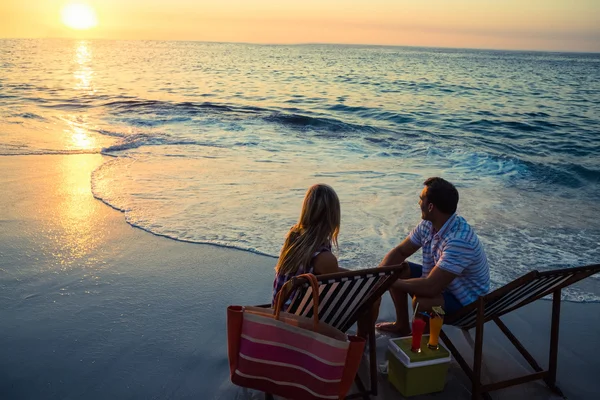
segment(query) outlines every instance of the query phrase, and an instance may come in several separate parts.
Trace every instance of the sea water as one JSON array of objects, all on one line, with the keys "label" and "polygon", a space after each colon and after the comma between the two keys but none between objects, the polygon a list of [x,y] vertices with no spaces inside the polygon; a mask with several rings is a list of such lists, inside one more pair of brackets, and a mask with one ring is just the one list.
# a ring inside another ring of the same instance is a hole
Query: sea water
[{"label": "sea water", "polygon": [[[460,192],[459,212],[475,229],[487,250],[494,289],[532,269],[544,270],[597,263],[600,257],[600,54],[521,52],[367,46],[312,45],[282,46],[188,42],[130,41],[0,40],[0,155],[103,153],[110,158],[92,174],[93,196],[119,210],[130,225],[176,240],[220,245],[277,257],[287,231],[297,220],[306,188],[315,183],[329,183],[341,197],[342,217],[338,255],[341,265],[350,269],[372,267],[420,221],[418,195],[426,178],[439,175],[454,183]],[[597,277],[565,291],[564,298],[573,301],[600,301],[600,284]]]}]

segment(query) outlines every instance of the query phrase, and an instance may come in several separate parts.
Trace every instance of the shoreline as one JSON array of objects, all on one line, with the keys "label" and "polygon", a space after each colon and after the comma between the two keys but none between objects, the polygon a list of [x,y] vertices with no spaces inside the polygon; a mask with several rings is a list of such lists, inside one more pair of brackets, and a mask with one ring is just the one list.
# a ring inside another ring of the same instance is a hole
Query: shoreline
[{"label": "shoreline", "polygon": [[[4,328],[0,335],[0,398],[30,398],[182,398],[203,396],[216,399],[252,399],[261,397],[230,384],[226,349],[225,310],[228,304],[263,304],[271,292],[273,257],[213,244],[180,241],[152,233],[127,223],[122,212],[92,196],[90,173],[105,160],[101,154],[53,155],[0,156],[2,197],[0,208],[0,315]],[[600,313],[600,303],[581,303],[563,300],[559,340],[558,385],[569,399],[586,399],[600,392],[600,383],[595,379],[600,371],[600,325],[591,317]],[[505,322],[544,368],[547,364],[550,302],[542,299],[505,316]],[[495,326],[485,324],[484,357],[488,377],[495,379],[521,371],[526,363],[506,342]],[[470,398],[468,378],[454,361],[449,370],[446,388],[443,393],[414,399],[439,399]],[[494,399],[522,398],[547,399],[552,395],[539,381],[491,393]],[[460,350],[469,351],[469,344],[458,329],[444,328]],[[380,399],[401,398],[380,375]],[[392,302],[387,294],[383,299],[380,320],[393,318]],[[378,334],[379,363],[390,336]]]},{"label": "shoreline", "polygon": [[[196,241],[172,237],[165,234],[157,233],[145,228],[131,223],[126,220],[124,216],[124,211],[108,203],[102,199],[98,197],[94,196],[94,198],[110,208],[120,213],[123,217],[124,222],[131,227],[142,231],[150,234],[157,237],[163,238],[177,242],[200,245],[213,246],[220,248],[228,249],[245,252],[251,254],[269,258],[273,259],[277,259],[279,257],[268,254],[260,252],[233,246],[224,245],[216,243]],[[598,302],[600,303],[600,299]]]}]

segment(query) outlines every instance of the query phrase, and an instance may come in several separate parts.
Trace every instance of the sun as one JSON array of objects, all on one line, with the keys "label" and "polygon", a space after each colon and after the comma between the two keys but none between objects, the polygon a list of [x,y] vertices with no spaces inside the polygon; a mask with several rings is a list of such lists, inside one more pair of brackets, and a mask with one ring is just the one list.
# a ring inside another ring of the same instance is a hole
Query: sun
[{"label": "sun", "polygon": [[95,11],[91,6],[83,3],[69,3],[63,7],[61,14],[62,17],[62,21],[67,27],[78,30],[86,30],[95,27],[98,23]]}]

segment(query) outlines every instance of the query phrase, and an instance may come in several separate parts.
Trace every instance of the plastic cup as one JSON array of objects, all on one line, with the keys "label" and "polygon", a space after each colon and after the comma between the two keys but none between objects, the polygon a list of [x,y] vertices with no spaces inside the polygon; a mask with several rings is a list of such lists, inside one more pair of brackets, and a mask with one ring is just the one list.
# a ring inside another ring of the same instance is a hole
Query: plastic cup
[{"label": "plastic cup", "polygon": [[422,337],[426,324],[425,320],[418,318],[414,318],[412,324],[412,341],[411,350],[418,353],[421,352],[421,341]]},{"label": "plastic cup", "polygon": [[431,317],[429,321],[430,329],[430,333],[428,347],[431,349],[439,349],[439,335],[442,328],[443,322],[443,318],[437,315]]}]

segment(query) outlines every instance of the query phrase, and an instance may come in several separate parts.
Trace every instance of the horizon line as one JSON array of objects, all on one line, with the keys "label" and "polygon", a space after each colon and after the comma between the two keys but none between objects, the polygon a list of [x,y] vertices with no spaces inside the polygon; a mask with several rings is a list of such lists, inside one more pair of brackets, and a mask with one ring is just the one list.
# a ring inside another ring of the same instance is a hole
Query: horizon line
[{"label": "horizon line", "polygon": [[260,42],[226,41],[212,41],[208,40],[184,39],[124,39],[102,38],[85,38],[63,37],[0,37],[0,40],[69,40],[112,41],[134,42],[136,41],[145,42],[187,42],[198,43],[221,44],[236,44],[266,46],[309,46],[313,45],[334,46],[376,47],[418,48],[427,49],[469,50],[490,51],[516,52],[555,53],[586,54],[600,54],[600,50],[596,51],[556,50],[524,49],[489,48],[479,47],[458,47],[442,46],[420,45],[387,44],[343,43],[317,42],[279,43]]}]

